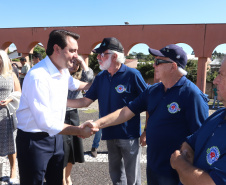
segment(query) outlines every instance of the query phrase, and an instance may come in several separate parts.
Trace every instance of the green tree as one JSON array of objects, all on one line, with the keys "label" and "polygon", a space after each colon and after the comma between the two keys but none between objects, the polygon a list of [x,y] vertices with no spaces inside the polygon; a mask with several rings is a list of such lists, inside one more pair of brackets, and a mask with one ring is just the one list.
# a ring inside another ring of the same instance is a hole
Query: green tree
[{"label": "green tree", "polygon": [[95,74],[99,73],[101,70],[99,68],[99,64],[97,58],[97,54],[94,53],[93,55],[89,55],[89,67],[93,70]]},{"label": "green tree", "polygon": [[139,52],[139,54],[138,52],[136,56],[138,60],[138,62],[142,62],[145,61],[146,55],[141,52]]},{"label": "green tree", "polygon": [[155,57],[154,59],[154,55],[153,57],[150,53],[149,55],[145,55],[145,60],[146,62],[150,61],[154,61]]},{"label": "green tree", "polygon": [[[136,55],[134,55],[130,53],[128,56],[125,57],[128,59],[132,59],[136,58]],[[134,52],[133,51],[133,53],[134,53]]]},{"label": "green tree", "polygon": [[187,64],[185,69],[188,73],[186,77],[194,83],[196,82],[197,78],[197,60],[188,60]]},{"label": "green tree", "polygon": [[150,78],[154,78],[154,71],[153,62],[152,64],[149,60],[149,62],[143,62],[139,64],[138,63],[137,70],[138,70],[140,71],[144,79],[146,80]]},{"label": "green tree", "polygon": [[211,72],[211,70],[207,72],[207,74],[206,81],[209,82],[213,82],[214,78],[215,79],[218,74],[218,72],[217,71]]},{"label": "green tree", "polygon": [[40,45],[36,45],[33,51],[33,53],[39,53],[43,56],[41,57],[44,58],[46,57],[46,53],[44,48],[39,46]]},{"label": "green tree", "polygon": [[212,54],[212,58],[213,60],[217,58],[222,59],[225,55],[226,54],[218,52],[215,50]]},{"label": "green tree", "polygon": [[[198,61],[194,60],[188,60],[187,64],[185,69],[188,73],[186,77],[194,83],[196,83],[197,79],[197,65]],[[211,72],[211,70],[207,72],[207,74],[206,81],[209,82],[213,82],[213,81],[216,77],[218,73],[217,71]]]}]

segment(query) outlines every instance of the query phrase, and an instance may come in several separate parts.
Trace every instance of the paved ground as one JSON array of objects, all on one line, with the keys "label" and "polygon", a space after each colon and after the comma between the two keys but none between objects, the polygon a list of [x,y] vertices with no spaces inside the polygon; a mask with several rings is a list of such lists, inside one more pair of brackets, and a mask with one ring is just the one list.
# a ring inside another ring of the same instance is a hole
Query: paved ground
[{"label": "paved ground", "polygon": [[[74,185],[91,185],[89,184],[96,185],[105,185],[112,184],[109,176],[108,169],[107,151],[105,142],[103,141],[100,142],[100,146],[98,150],[98,157],[93,159],[90,155],[90,150],[92,145],[93,137],[93,136],[87,139],[84,139],[83,144],[84,144],[85,158],[86,162],[80,164],[78,163],[73,166],[72,173],[72,180]],[[83,122],[87,120],[91,119],[95,120],[98,119],[98,109],[97,102],[94,102],[91,106],[86,109],[79,109],[80,121]],[[7,157],[0,157],[0,185],[3,184],[9,184],[6,182],[9,175],[9,163]],[[146,172],[145,174],[146,166],[146,149],[144,146],[142,149],[141,165],[142,181],[142,185],[148,184],[146,182]],[[141,114],[142,124],[142,129],[144,126],[145,118],[145,114],[143,113]],[[17,177],[17,184],[19,185],[19,174]],[[212,114],[216,109],[214,110],[210,109],[210,114]]]}]

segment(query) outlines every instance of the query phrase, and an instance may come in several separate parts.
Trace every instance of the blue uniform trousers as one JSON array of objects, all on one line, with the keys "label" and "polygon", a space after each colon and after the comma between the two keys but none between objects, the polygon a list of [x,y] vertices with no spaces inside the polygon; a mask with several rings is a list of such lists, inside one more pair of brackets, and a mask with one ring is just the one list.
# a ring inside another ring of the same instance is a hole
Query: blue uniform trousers
[{"label": "blue uniform trousers", "polygon": [[62,135],[57,135],[50,137],[48,133],[42,132],[37,133],[25,132],[19,129],[18,129],[16,141],[17,147],[17,151],[18,163],[20,179],[20,185],[43,185],[45,177],[46,181],[46,185],[62,185],[63,171],[63,162],[64,156]]}]

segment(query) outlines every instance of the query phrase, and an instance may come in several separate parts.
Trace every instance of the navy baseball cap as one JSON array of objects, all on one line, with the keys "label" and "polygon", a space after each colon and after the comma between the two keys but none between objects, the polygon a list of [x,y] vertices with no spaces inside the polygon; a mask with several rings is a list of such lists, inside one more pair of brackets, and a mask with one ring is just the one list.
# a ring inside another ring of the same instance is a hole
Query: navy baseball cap
[{"label": "navy baseball cap", "polygon": [[174,44],[170,44],[159,50],[154,50],[156,49],[149,48],[149,53],[153,55],[154,56],[167,57],[171,59],[172,60],[177,63],[177,65],[183,69],[184,69],[187,63],[187,55],[184,50],[180,47]]},{"label": "navy baseball cap", "polygon": [[107,50],[109,49],[110,50],[119,51],[117,52],[123,53],[124,51],[124,47],[123,49],[121,42],[120,44],[119,40],[113,37],[108,37],[110,38],[104,38],[99,48],[94,49],[93,52],[96,53],[102,53]]}]

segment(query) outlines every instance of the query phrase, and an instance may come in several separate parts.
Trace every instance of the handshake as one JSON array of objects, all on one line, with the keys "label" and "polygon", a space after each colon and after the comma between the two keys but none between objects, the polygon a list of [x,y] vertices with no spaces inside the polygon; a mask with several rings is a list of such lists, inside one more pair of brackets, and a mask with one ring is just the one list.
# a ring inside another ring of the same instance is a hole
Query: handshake
[{"label": "handshake", "polygon": [[77,136],[84,139],[85,138],[87,138],[99,131],[99,125],[96,123],[92,121],[94,120],[89,120],[85,122],[79,126],[78,126],[80,129],[81,134],[80,134]]}]

